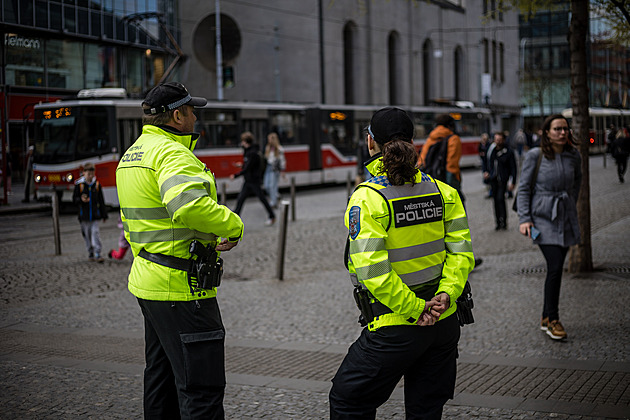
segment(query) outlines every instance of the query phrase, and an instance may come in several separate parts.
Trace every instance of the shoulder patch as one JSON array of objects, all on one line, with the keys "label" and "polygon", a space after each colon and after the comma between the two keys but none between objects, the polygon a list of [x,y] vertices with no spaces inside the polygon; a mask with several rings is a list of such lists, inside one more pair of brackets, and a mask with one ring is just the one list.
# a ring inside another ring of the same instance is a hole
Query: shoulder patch
[{"label": "shoulder patch", "polygon": [[360,214],[361,208],[358,206],[352,206],[349,212],[349,233],[352,240],[356,239],[360,231]]}]

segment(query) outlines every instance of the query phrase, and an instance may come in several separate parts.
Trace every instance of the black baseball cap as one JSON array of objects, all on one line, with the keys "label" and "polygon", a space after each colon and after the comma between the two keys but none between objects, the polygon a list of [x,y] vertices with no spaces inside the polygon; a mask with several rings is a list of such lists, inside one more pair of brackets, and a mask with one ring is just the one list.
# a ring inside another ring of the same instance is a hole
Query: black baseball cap
[{"label": "black baseball cap", "polygon": [[375,112],[371,119],[368,129],[369,134],[373,137],[376,142],[382,145],[390,141],[395,137],[401,137],[405,139],[412,140],[414,132],[414,125],[407,113],[401,109],[393,107],[386,107]]},{"label": "black baseball cap", "polygon": [[152,115],[173,110],[183,105],[189,105],[195,107],[201,107],[207,104],[207,99],[200,97],[192,97],[182,83],[168,82],[159,85],[150,90],[142,103],[151,107],[143,110],[145,114]]}]

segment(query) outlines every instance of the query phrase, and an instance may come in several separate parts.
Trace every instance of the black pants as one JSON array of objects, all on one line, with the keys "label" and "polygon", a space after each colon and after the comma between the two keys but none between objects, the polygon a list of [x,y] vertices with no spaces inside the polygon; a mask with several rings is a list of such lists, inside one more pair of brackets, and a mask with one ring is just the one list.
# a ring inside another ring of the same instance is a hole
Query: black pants
[{"label": "black pants", "polygon": [[507,188],[507,183],[496,179],[491,181],[491,183],[493,194],[494,207],[495,215],[496,227],[501,228],[506,228],[507,224],[506,204],[505,195]]},{"label": "black pants", "polygon": [[237,204],[234,212],[239,214],[246,199],[251,195],[257,196],[264,206],[267,211],[269,219],[275,218],[275,214],[273,210],[266,199],[262,190],[259,184],[255,182],[245,182],[237,198]]},{"label": "black pants", "polygon": [[559,299],[564,261],[569,248],[556,245],[539,245],[540,248],[545,258],[547,266],[547,273],[544,288],[544,301],[542,317],[544,318],[548,317],[550,321],[559,320]]},{"label": "black pants", "polygon": [[454,314],[432,326],[400,326],[384,327],[371,333],[366,327],[358,339],[351,347],[332,381],[333,385],[329,395],[331,419],[375,419],[376,409],[387,401],[403,375],[406,419],[440,419],[444,405],[454,394],[456,375],[457,344],[460,336],[460,326]]},{"label": "black pants", "polygon": [[626,155],[622,155],[624,156],[619,156],[615,158],[617,169],[618,175],[620,180],[623,180],[625,173],[627,169],[628,157],[630,156]]},{"label": "black pants", "polygon": [[167,302],[138,299],[145,321],[145,349],[146,365],[144,373],[144,419],[224,419],[223,399],[226,381],[225,376],[224,349],[224,330],[216,298],[186,302]]}]

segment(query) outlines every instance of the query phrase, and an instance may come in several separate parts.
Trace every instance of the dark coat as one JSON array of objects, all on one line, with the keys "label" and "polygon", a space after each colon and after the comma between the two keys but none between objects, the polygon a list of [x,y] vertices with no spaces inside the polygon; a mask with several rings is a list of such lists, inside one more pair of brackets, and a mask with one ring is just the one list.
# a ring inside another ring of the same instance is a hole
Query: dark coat
[{"label": "dark coat", "polygon": [[262,181],[261,159],[258,146],[254,144],[244,150],[243,166],[241,170],[234,176],[236,177],[243,176],[245,181],[251,183],[256,183],[260,184]]},{"label": "dark coat", "polygon": [[503,148],[499,149],[495,146],[492,150],[488,162],[489,162],[487,170],[489,174],[489,180],[495,180],[502,184],[506,184],[511,177],[512,183],[516,183],[517,167],[514,153],[506,144]]},{"label": "dark coat", "polygon": [[[532,180],[539,155],[543,151],[539,148],[534,148],[527,153],[522,167],[517,199],[519,223],[532,222],[541,233],[535,244],[558,245],[566,247],[580,243],[580,235],[576,206],[582,178],[581,165],[581,156],[575,148],[555,155],[554,159],[550,160],[543,156],[540,165],[536,180]],[[533,195],[530,201],[530,184],[534,183]]]},{"label": "dark coat", "polygon": [[[95,221],[101,219],[106,220],[108,217],[101,186],[97,180],[91,184],[87,184],[83,178],[80,178],[75,187],[73,195],[73,201],[78,207],[78,217],[80,221]],[[87,194],[90,200],[86,203],[81,200],[81,194]]]}]

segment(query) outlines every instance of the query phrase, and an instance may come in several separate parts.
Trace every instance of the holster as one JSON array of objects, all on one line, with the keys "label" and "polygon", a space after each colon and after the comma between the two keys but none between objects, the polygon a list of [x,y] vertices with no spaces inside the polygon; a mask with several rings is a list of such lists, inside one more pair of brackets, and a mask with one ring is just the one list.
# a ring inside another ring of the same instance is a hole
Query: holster
[{"label": "holster", "polygon": [[220,286],[223,269],[223,260],[219,257],[217,257],[218,253],[214,249],[206,247],[195,239],[190,246],[190,253],[198,257],[192,261],[190,270],[188,272],[188,282],[192,289],[211,289]]},{"label": "holster", "polygon": [[370,301],[370,296],[367,290],[363,289],[359,286],[355,286],[353,293],[354,298],[358,308],[361,313],[359,320],[360,325],[364,327],[365,326],[374,319],[374,315]]},{"label": "holster", "polygon": [[474,305],[470,283],[467,281],[465,284],[463,291],[459,298],[456,301],[457,304],[456,315],[459,321],[460,326],[474,323],[474,318],[472,312]]}]

